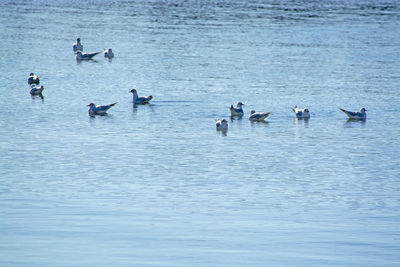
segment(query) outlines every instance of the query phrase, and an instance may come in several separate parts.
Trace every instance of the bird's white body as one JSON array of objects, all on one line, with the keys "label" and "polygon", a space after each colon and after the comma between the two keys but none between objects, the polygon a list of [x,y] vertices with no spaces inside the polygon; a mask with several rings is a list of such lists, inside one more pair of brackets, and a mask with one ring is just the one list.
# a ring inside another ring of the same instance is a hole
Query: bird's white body
[{"label": "bird's white body", "polygon": [[88,105],[89,107],[88,113],[91,115],[103,115],[107,113],[108,109],[109,109],[117,103],[115,103],[107,105],[101,105],[97,106],[93,103],[91,103]]},{"label": "bird's white body", "polygon": [[241,102],[238,102],[236,108],[231,105],[230,109],[231,115],[232,116],[243,116],[244,114],[242,107],[243,106],[245,105]]},{"label": "bird's white body", "polygon": [[270,113],[271,112],[266,112],[264,113],[260,112],[256,112],[253,110],[252,110],[250,115],[249,116],[249,120],[252,121],[264,121],[264,119],[268,117]]},{"label": "bird's white body", "polygon": [[133,103],[136,104],[148,104],[153,97],[151,96],[153,95],[139,97],[137,93],[137,90],[135,89],[133,89],[130,91],[133,95]]},{"label": "bird's white body", "polygon": [[73,51],[75,52],[79,51],[83,51],[83,46],[80,41],[80,39],[79,37],[76,41],[76,42],[73,43]]},{"label": "bird's white body", "polygon": [[32,83],[30,93],[32,96],[37,95],[41,95],[44,89],[44,87],[42,86],[38,87],[37,85],[33,84]]},{"label": "bird's white body", "polygon": [[293,108],[292,109],[295,114],[297,118],[310,118],[310,113],[308,109],[307,108],[303,109],[298,108],[297,105]]},{"label": "bird's white body", "polygon": [[114,56],[114,54],[111,48],[107,49],[104,51],[104,57],[108,58],[109,59],[113,58]]},{"label": "bird's white body", "polygon": [[340,110],[346,114],[350,119],[360,119],[362,120],[367,118],[366,110],[365,108],[361,108],[359,112],[349,111],[345,110],[340,108]]},{"label": "bird's white body", "polygon": [[226,119],[216,119],[216,129],[219,130],[227,130],[228,128],[228,123]]}]

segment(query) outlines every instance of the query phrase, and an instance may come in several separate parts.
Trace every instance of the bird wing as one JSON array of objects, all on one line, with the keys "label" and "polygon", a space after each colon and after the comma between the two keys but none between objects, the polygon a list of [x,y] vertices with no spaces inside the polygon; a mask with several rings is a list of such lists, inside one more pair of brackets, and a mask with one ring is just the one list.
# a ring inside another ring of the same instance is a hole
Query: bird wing
[{"label": "bird wing", "polygon": [[263,113],[259,112],[257,113],[255,113],[249,116],[249,119],[254,120],[262,120],[268,117],[270,113],[270,112]]},{"label": "bird wing", "polygon": [[117,104],[117,102],[109,105],[106,105],[96,106],[96,111],[105,111],[107,110],[116,104]]},{"label": "bird wing", "polygon": [[93,53],[84,53],[82,54],[82,58],[89,59],[95,56],[96,55],[100,54],[101,53],[103,52],[95,52]]},{"label": "bird wing", "polygon": [[345,110],[340,108],[340,110],[344,112],[347,116],[351,118],[355,117],[359,117],[361,115],[357,112],[354,112]]}]

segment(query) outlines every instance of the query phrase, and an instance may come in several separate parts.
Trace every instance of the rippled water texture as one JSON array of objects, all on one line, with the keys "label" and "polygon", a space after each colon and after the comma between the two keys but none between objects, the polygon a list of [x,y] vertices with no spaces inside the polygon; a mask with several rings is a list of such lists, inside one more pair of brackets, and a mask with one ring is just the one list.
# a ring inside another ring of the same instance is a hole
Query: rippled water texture
[{"label": "rippled water texture", "polygon": [[[0,266],[268,266],[400,266],[400,183],[400,128],[398,120],[400,73],[399,1],[324,1],[177,1],[4,1],[0,2],[0,89]],[[81,38],[85,53],[112,48],[116,56],[111,62],[100,55],[90,62],[76,62],[71,46],[77,37]],[[38,74],[44,87],[44,99],[31,98],[26,80],[30,72]],[[110,109],[108,116],[88,116],[86,105],[92,102],[99,104],[119,103]],[[136,87],[140,95],[153,95],[152,105],[134,107],[129,90]],[[367,121],[349,121],[338,108],[357,110],[367,108]],[[252,123],[246,118],[252,109],[271,113],[266,123]],[[230,119],[229,106],[239,101],[244,103],[245,116],[241,119]],[[295,105],[311,109],[311,120],[296,120],[291,109]],[[215,118],[228,119],[229,129],[225,134],[215,130]]]}]

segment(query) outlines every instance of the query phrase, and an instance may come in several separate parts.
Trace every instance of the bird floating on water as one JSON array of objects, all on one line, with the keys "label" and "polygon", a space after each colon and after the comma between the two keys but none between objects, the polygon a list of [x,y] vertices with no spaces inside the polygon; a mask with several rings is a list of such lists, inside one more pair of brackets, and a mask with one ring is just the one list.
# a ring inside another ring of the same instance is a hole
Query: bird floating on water
[{"label": "bird floating on water", "polygon": [[139,97],[137,93],[137,91],[136,89],[132,89],[131,91],[130,89],[130,93],[134,94],[133,95],[133,103],[136,104],[148,104],[153,97],[151,96],[153,95]]},{"label": "bird floating on water", "polygon": [[41,95],[43,90],[44,90],[44,87],[42,86],[39,87],[33,84],[32,83],[30,93],[32,96],[39,95],[39,96]]},{"label": "bird floating on water", "polygon": [[341,108],[339,109],[344,112],[350,119],[362,119],[360,120],[366,119],[367,116],[366,111],[368,111],[364,108],[361,108],[359,112],[349,111],[345,110]]},{"label": "bird floating on water", "polygon": [[82,53],[81,51],[77,51],[76,55],[76,59],[79,60],[89,60],[93,58],[95,56],[103,52],[86,53]]},{"label": "bird floating on water", "polygon": [[270,112],[264,112],[266,113],[259,112],[255,112],[255,110],[252,110],[250,115],[249,116],[249,120],[252,121],[264,121],[264,119],[268,117],[270,114]]},{"label": "bird floating on water", "polygon": [[40,80],[38,76],[36,75],[33,74],[35,73],[30,73],[30,74],[27,81],[29,85],[35,84],[39,84],[40,82]]},{"label": "bird floating on water", "polygon": [[108,109],[109,109],[116,104],[117,104],[117,102],[112,104],[106,105],[101,105],[97,106],[93,103],[91,103],[88,105],[89,109],[88,111],[90,115],[102,115],[106,114]]},{"label": "bird floating on water", "polygon": [[104,57],[108,58],[109,59],[113,58],[114,56],[114,54],[111,48],[107,48],[109,49],[105,49],[104,53]]},{"label": "bird floating on water", "polygon": [[75,52],[79,51],[83,51],[83,46],[80,41],[80,38],[77,38],[76,42],[73,43],[73,51]]},{"label": "bird floating on water", "polygon": [[216,119],[216,129],[219,130],[227,130],[228,128],[228,123],[226,119]]},{"label": "bird floating on water", "polygon": [[239,102],[238,101],[236,109],[232,104],[230,108],[231,116],[243,116],[244,113],[242,107],[243,106],[245,105],[241,102]]},{"label": "bird floating on water", "polygon": [[310,113],[308,109],[307,108],[303,109],[298,108],[296,104],[293,109],[292,107],[293,112],[297,115],[295,116],[300,119],[301,118],[310,118]]}]

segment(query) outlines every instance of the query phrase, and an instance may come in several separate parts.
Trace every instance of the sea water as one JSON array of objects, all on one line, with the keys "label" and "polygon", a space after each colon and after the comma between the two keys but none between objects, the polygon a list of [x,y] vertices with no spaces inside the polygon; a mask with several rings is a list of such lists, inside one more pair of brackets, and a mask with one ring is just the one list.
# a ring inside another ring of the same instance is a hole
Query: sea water
[{"label": "sea water", "polygon": [[[223,0],[219,1],[170,0],[160,1],[72,1],[58,0],[21,1],[1,0],[0,8],[0,266],[393,266],[400,266],[400,126],[398,119],[400,72],[400,4],[396,0],[250,1]],[[86,52],[99,52],[112,47],[116,58],[109,60],[98,54],[92,61],[76,62],[71,45],[79,36]],[[42,98],[30,96],[27,78],[30,72],[38,74],[45,89]],[[87,104],[118,103],[104,116],[89,117]],[[150,105],[134,107],[129,91],[135,87],[140,95],[154,95]],[[367,121],[349,121],[339,108],[357,111],[366,107],[368,116]],[[271,113],[265,123],[252,123],[247,118],[251,110]],[[291,108],[295,105],[311,110],[310,120],[297,120]],[[245,104],[243,118],[230,118],[229,107],[240,101]],[[215,131],[216,118],[228,119],[228,132]]]}]

